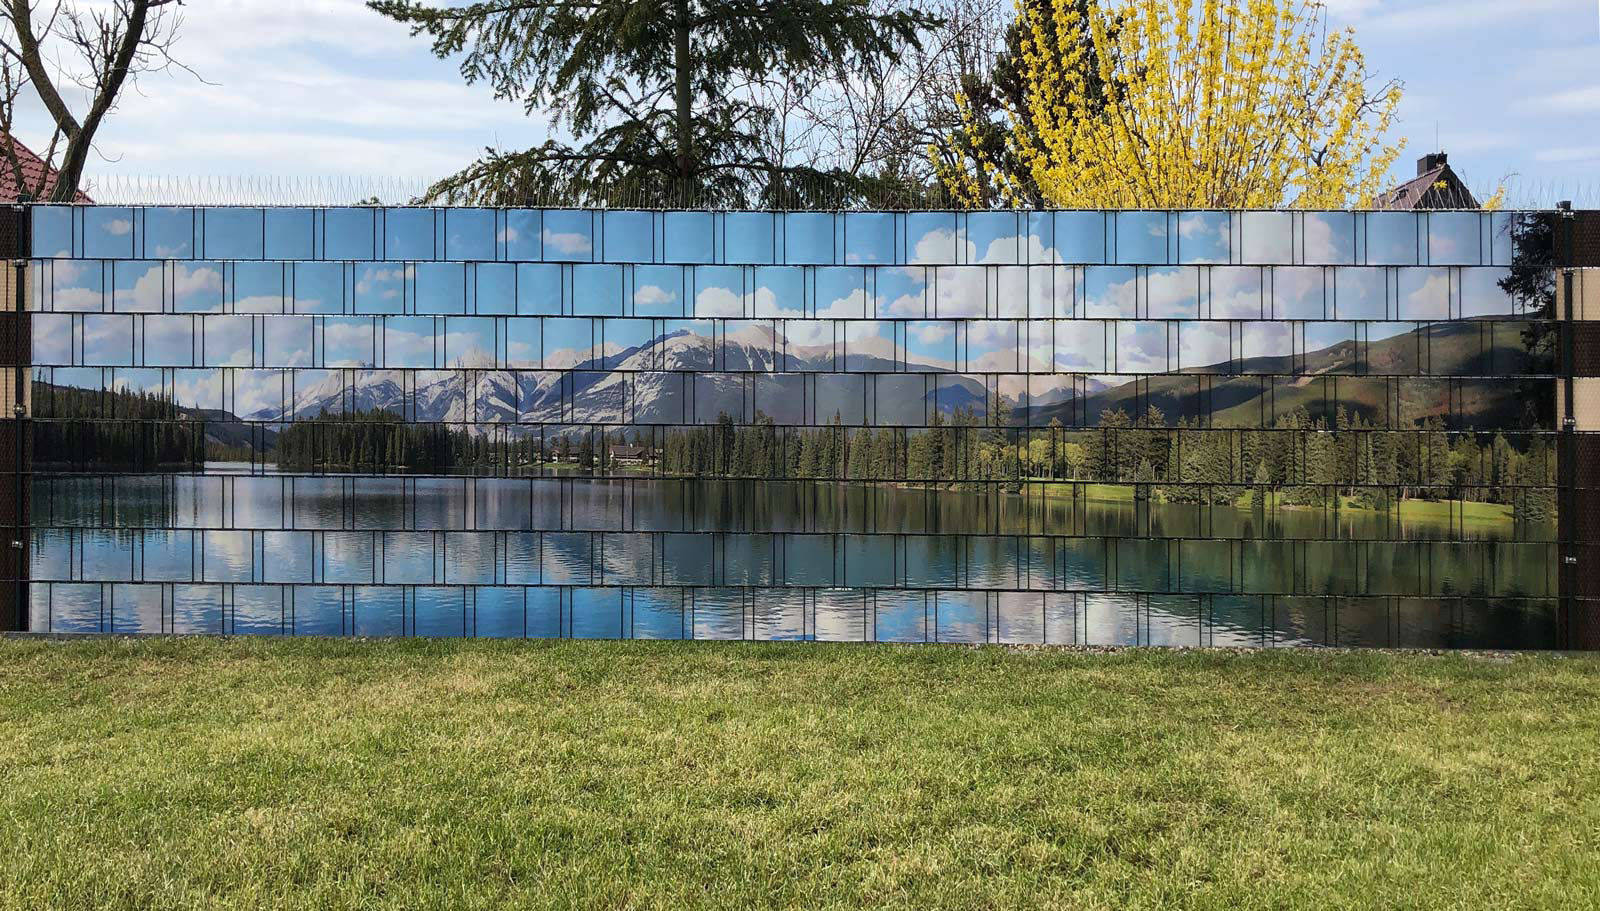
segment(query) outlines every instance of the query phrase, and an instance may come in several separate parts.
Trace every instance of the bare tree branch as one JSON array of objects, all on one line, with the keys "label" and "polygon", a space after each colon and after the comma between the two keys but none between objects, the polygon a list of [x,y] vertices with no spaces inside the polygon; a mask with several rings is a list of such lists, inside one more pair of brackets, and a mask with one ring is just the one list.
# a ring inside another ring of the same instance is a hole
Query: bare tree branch
[{"label": "bare tree branch", "polygon": [[900,55],[882,60],[842,61],[828,80],[806,85],[787,83],[768,87],[766,98],[781,98],[784,115],[770,127],[776,132],[769,144],[775,159],[843,173],[851,178],[908,187],[924,187],[933,183],[928,151],[961,125],[956,99],[968,79],[988,76],[1002,41],[1012,4],[1006,0],[878,0],[883,7],[912,8],[944,23],[925,36],[920,47],[908,47]]},{"label": "bare tree branch", "polygon": [[[53,136],[42,161],[57,172],[50,201],[69,202],[76,198],[94,138],[107,115],[114,109],[125,86],[135,85],[140,74],[176,67],[194,73],[171,56],[182,19],[174,10],[183,0],[113,0],[109,5],[85,11],[69,0],[56,0],[41,28],[34,16],[37,0],[5,0],[0,20],[0,63],[5,69],[4,92],[0,92],[0,124],[6,133],[5,154],[15,158],[14,117],[22,86],[30,85],[53,122]],[[80,119],[63,93],[63,87],[76,87],[89,101]],[[18,182],[19,192],[41,193],[44,184],[28,189]],[[55,161],[57,146],[64,141],[59,163]],[[20,165],[7,160],[14,173],[20,174]]]}]

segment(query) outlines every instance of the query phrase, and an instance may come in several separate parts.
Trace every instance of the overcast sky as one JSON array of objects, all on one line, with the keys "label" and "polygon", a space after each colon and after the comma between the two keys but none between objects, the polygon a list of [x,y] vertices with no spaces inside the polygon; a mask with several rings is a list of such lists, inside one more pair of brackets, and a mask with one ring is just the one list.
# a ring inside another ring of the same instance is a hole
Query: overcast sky
[{"label": "overcast sky", "polygon": [[[147,76],[102,129],[90,175],[343,175],[435,178],[459,168],[487,145],[528,146],[546,138],[545,122],[462,81],[453,63],[433,58],[424,39],[409,38],[406,28],[367,11],[357,0],[209,0],[186,4],[178,55],[207,81],[179,72]],[[1336,23],[1351,24],[1376,71],[1407,83],[1397,132],[1409,141],[1396,175],[1411,176],[1416,158],[1439,144],[1475,188],[1515,173],[1542,197],[1574,196],[1600,206],[1600,37],[1600,4],[1595,0],[1329,0]],[[38,141],[43,115],[35,108],[23,138]]]}]

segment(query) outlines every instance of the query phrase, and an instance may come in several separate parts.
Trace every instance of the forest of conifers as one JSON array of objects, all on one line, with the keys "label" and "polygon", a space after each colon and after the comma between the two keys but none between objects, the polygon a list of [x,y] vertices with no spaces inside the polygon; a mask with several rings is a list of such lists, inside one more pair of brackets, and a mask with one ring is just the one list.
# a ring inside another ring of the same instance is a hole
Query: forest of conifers
[{"label": "forest of conifers", "polygon": [[[1133,485],[1136,497],[1188,503],[1235,504],[1249,493],[1291,506],[1384,508],[1394,499],[1454,499],[1511,505],[1515,518],[1542,522],[1554,516],[1554,453],[1543,437],[1447,431],[1436,416],[1411,431],[1379,430],[1338,408],[1333,426],[1297,407],[1266,429],[1212,429],[1169,423],[1158,407],[1134,418],[1122,409],[1107,409],[1096,429],[1024,428],[995,425],[970,408],[933,414],[929,428],[847,428],[838,417],[822,428],[779,427],[763,413],[751,424],[738,424],[727,414],[712,424],[691,427],[565,428],[519,433],[497,424],[475,434],[457,425],[407,422],[388,411],[356,412],[295,422],[260,437],[274,444],[256,458],[295,471],[524,472],[548,465],[599,474],[643,471],[666,476],[836,480],[965,486],[985,483],[1018,489],[1025,480],[1064,480]],[[150,394],[50,386],[34,423],[35,453],[73,464],[144,470],[198,469],[205,460],[250,460],[252,450],[238,441],[249,429],[238,421],[218,421]],[[644,464],[621,465],[611,457],[613,446],[643,446]],[[112,414],[115,420],[81,418]]]},{"label": "forest of conifers", "polygon": [[137,471],[195,469],[206,461],[250,460],[253,453],[269,447],[276,434],[266,428],[253,428],[222,412],[175,405],[170,398],[146,391],[90,389],[35,381],[32,385],[33,418],[31,431],[36,463],[77,468],[108,468]]},{"label": "forest of conifers", "polygon": [[162,396],[145,393],[93,390],[35,383],[34,388],[35,416],[66,419],[33,422],[32,433],[37,462],[79,464],[134,469],[183,468],[194,467],[206,459],[206,443],[203,423],[189,420],[184,410]]},{"label": "forest of conifers", "polygon": [[[1377,430],[1339,410],[1333,427],[1297,408],[1267,430],[1209,429],[1170,424],[1154,407],[1135,420],[1119,408],[1104,412],[1098,430],[1067,430],[1059,424],[1032,430],[991,425],[970,409],[935,415],[929,428],[856,428],[838,421],[818,428],[779,427],[765,414],[745,426],[724,415],[714,424],[690,427],[545,431],[544,435],[474,434],[447,425],[406,423],[390,413],[374,412],[317,419],[288,426],[278,437],[276,463],[284,470],[457,469],[515,472],[550,463],[599,474],[639,470],[667,476],[813,479],[954,485],[996,483],[1016,489],[1025,481],[1049,479],[1134,484],[1137,495],[1179,502],[1235,503],[1248,493],[1272,492],[1283,505],[1384,508],[1392,498],[1468,500],[1512,505],[1518,519],[1542,521],[1554,515],[1554,454],[1540,436],[1513,442],[1503,434],[1450,433],[1433,417],[1414,431]],[[648,454],[643,466],[617,464],[609,454],[618,445],[642,446]]]}]

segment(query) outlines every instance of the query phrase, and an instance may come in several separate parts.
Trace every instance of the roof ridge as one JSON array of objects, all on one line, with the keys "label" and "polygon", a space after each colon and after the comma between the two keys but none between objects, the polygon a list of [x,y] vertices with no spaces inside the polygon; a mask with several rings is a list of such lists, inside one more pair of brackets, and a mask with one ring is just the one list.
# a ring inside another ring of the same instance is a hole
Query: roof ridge
[{"label": "roof ridge", "polygon": [[[48,200],[52,193],[59,175],[57,170],[52,167],[15,135],[0,132],[0,144],[8,140],[15,152],[18,168],[13,170],[9,161],[0,160],[0,202],[13,203],[22,201],[23,191],[38,188],[37,200]],[[92,199],[80,189],[75,192],[74,203],[93,203]],[[16,170],[21,170],[22,186],[18,185]]]}]

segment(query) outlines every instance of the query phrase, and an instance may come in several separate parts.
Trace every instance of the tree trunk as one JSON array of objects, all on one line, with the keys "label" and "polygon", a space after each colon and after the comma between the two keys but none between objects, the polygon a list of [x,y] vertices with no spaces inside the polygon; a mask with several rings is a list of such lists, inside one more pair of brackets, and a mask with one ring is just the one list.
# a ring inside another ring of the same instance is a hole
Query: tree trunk
[{"label": "tree trunk", "polygon": [[[52,202],[73,202],[95,134],[103,118],[115,103],[141,43],[149,9],[153,0],[134,0],[127,10],[127,18],[122,24],[124,31],[119,35],[114,32],[117,20],[113,15],[102,28],[101,40],[116,47],[88,112],[80,126],[55,87],[34,34],[29,3],[25,0],[11,0],[9,13],[18,46],[18,56],[59,131],[68,141],[51,195]],[[168,0],[155,0],[159,4]]]},{"label": "tree trunk", "polygon": [[69,203],[75,199],[95,133],[104,117],[114,104],[126,79],[139,45],[142,39],[151,0],[134,0],[109,73],[80,129],[68,144],[52,195],[52,202]]},{"label": "tree trunk", "polygon": [[687,192],[694,169],[692,141],[692,118],[690,22],[689,0],[677,0],[674,43],[675,89],[675,98],[677,121],[677,157],[678,177],[684,191]]}]

